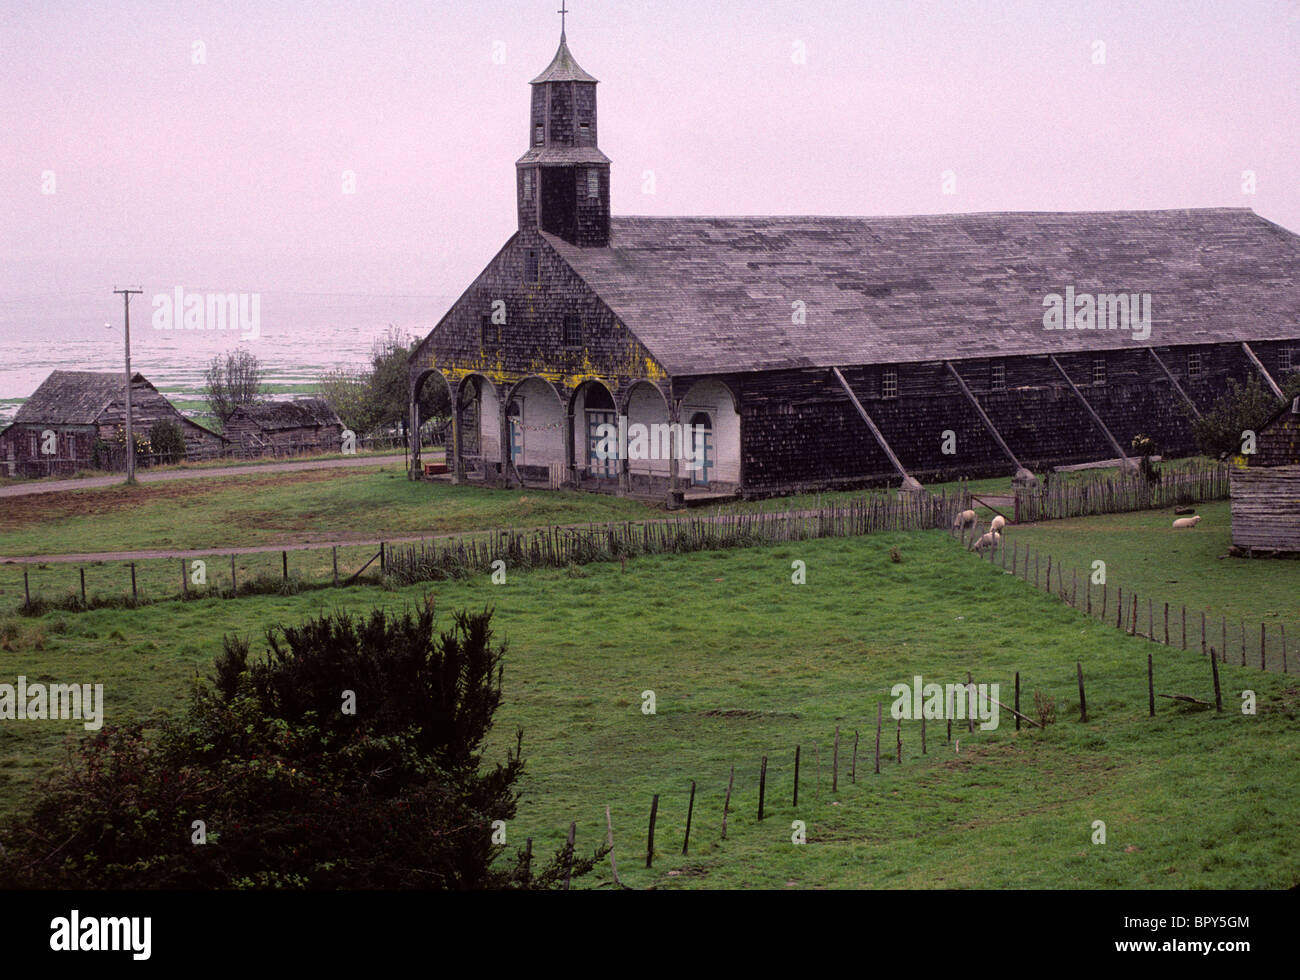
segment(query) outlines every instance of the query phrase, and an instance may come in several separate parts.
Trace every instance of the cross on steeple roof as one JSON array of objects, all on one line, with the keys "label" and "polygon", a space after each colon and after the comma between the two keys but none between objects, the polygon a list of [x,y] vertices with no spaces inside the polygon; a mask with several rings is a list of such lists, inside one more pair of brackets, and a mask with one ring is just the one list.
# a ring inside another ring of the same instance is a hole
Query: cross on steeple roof
[{"label": "cross on steeple roof", "polygon": [[562,0],[562,9],[557,13],[560,13],[562,18],[562,22],[561,41],[565,40],[565,20],[567,13],[567,0]]}]

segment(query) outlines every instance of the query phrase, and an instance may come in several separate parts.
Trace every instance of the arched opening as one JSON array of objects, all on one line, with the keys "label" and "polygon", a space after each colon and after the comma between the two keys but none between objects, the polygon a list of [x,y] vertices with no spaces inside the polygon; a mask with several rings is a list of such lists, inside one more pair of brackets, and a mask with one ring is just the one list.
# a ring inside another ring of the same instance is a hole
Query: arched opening
[{"label": "arched opening", "polygon": [[568,480],[568,463],[565,434],[567,429],[564,401],[551,383],[539,377],[529,377],[520,381],[511,389],[506,415],[509,459],[519,480],[525,484],[558,488]]},{"label": "arched opening", "polygon": [[484,375],[465,375],[458,388],[454,405],[455,431],[453,438],[453,448],[456,458],[453,471],[459,479],[485,481],[499,479],[501,467],[500,399],[496,387]]},{"label": "arched opening", "polygon": [[616,440],[611,446],[608,426],[612,426],[615,433],[618,429],[618,414],[613,395],[607,387],[598,381],[587,381],[577,388],[571,402],[571,414],[573,421],[573,458],[579,484],[593,488],[606,488],[618,479],[620,463]]},{"label": "arched opening", "polygon": [[[453,428],[452,419],[452,388],[447,378],[438,371],[428,370],[419,374],[412,385],[410,396],[407,441],[411,456],[410,476],[416,480],[428,475],[448,472],[452,463],[451,437]],[[427,384],[433,378],[437,379],[433,384]]]},{"label": "arched opening", "polygon": [[735,398],[729,387],[718,379],[705,379],[695,383],[687,391],[681,402],[680,417],[691,425],[707,424],[707,458],[702,465],[688,471],[691,486],[717,491],[733,491],[738,489],[741,480],[740,449],[740,419]]},{"label": "arched opening", "polygon": [[671,476],[671,456],[679,451],[677,436],[670,427],[670,412],[668,402],[662,390],[648,381],[641,380],[633,383],[624,396],[623,414],[627,417],[628,439],[628,492],[650,495],[664,494],[669,489]]}]

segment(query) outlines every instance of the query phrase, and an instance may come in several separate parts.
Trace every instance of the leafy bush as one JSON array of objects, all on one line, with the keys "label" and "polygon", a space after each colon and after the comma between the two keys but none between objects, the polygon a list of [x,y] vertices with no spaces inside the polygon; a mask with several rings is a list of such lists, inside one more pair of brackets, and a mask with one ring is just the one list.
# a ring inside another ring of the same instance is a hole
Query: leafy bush
[{"label": "leafy bush", "polygon": [[180,426],[172,419],[159,419],[153,423],[149,431],[148,440],[159,463],[176,463],[186,460],[186,446],[184,436]]},{"label": "leafy bush", "polygon": [[[1251,374],[1244,385],[1233,379],[1228,379],[1228,389],[1201,418],[1191,420],[1192,430],[1199,451],[1206,455],[1219,457],[1241,453],[1242,433],[1247,430],[1257,430],[1281,404],[1265,386],[1256,374]],[[1300,394],[1300,373],[1290,375],[1282,384],[1285,399],[1289,401]]]},{"label": "leafy bush", "polygon": [[515,816],[522,763],[522,730],[502,762],[486,765],[481,748],[501,699],[503,647],[494,644],[489,612],[456,615],[451,630],[435,635],[432,608],[399,616],[376,609],[366,617],[340,613],[268,631],[266,656],[254,660],[247,641],[227,635],[208,682],[197,680],[188,712],[180,721],[162,717],[104,728],[90,737],[39,790],[34,810],[0,830],[0,884],[23,887],[136,888],[545,888],[590,871],[603,852],[582,860],[561,848],[547,866],[534,869],[522,852],[505,859],[505,845],[493,844],[492,823]]}]

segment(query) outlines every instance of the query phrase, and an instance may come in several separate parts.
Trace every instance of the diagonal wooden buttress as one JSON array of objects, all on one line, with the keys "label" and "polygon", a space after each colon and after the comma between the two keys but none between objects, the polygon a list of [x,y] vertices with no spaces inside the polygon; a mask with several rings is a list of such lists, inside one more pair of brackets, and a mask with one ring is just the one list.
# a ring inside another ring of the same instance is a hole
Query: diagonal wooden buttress
[{"label": "diagonal wooden buttress", "polygon": [[912,491],[918,491],[922,489],[921,484],[909,475],[877,426],[860,402],[837,366],[831,368],[833,374],[848,396],[853,405],[872,433],[877,442],[902,478],[902,489]]},{"label": "diagonal wooden buttress", "polygon": [[1049,354],[1048,359],[1064,379],[1070,388],[1114,449],[1123,466],[1130,468],[1134,466],[1133,462],[1124,451],[1099,415],[1093,408],[1054,356]]},{"label": "diagonal wooden buttress", "polygon": [[1261,374],[1268,385],[1277,398],[1282,399],[1284,396],[1281,389],[1258,358],[1248,343],[1242,342],[1241,347],[1249,359]]},{"label": "diagonal wooden buttress", "polygon": [[1148,347],[1147,350],[1170,382],[1178,394],[1186,401],[1197,418],[1201,418],[1202,414],[1194,402],[1182,387],[1157,353],[1154,348]]},{"label": "diagonal wooden buttress", "polygon": [[1016,477],[1023,479],[1032,479],[1032,475],[1018,460],[1004,439],[951,362],[945,361],[945,366],[956,381],[961,391],[974,409],[988,431],[1006,456],[1016,468]]}]

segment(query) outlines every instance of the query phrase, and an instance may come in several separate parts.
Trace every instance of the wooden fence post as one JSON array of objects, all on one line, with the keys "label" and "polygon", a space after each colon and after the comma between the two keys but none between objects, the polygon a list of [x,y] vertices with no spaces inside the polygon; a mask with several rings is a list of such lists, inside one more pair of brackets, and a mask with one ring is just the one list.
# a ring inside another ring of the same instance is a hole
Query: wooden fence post
[{"label": "wooden fence post", "polygon": [[874,770],[875,774],[880,774],[880,748],[882,725],[882,711],[881,702],[877,703],[877,720],[875,750],[875,766]]},{"label": "wooden fence post", "polygon": [[687,820],[682,851],[682,855],[686,856],[688,852],[689,839],[693,814],[693,808],[696,791],[696,782],[692,780]]},{"label": "wooden fence post", "polygon": [[758,807],[758,816],[757,818],[760,822],[764,817],[765,784],[766,778],[767,759],[764,755],[762,759],[760,773],[760,781]]},{"label": "wooden fence post", "polygon": [[920,735],[921,739],[921,745],[922,755],[927,755],[926,726],[926,719],[923,711],[922,713],[921,718],[921,731]]},{"label": "wooden fence post", "polygon": [[793,799],[792,806],[797,809],[798,801],[800,763],[800,745],[796,746],[794,773],[794,778]]},{"label": "wooden fence post", "polygon": [[837,793],[838,781],[838,758],[839,736],[839,726],[836,726],[835,730],[833,748],[832,787],[832,794]]},{"label": "wooden fence post", "polygon": [[896,762],[901,765],[902,757],[901,719],[901,715],[897,721],[896,748]]},{"label": "wooden fence post", "polygon": [[1203,611],[1201,615],[1201,637],[1202,655],[1205,656],[1207,652],[1206,621],[1206,613]]},{"label": "wooden fence post", "polygon": [[28,571],[25,567],[23,573],[25,598],[24,607],[26,608],[30,608],[31,604],[29,582],[29,575]]},{"label": "wooden fence post", "polygon": [[1015,672],[1015,696],[1014,705],[1016,714],[1015,727],[1018,732],[1021,727],[1020,713],[1021,709],[1021,687],[1020,672]]},{"label": "wooden fence post", "polygon": [[574,852],[574,848],[576,837],[576,822],[571,822],[566,841],[566,874],[564,888],[565,891],[569,890],[571,881]]},{"label": "wooden fence post", "polygon": [[1168,602],[1164,602],[1164,643],[1167,647],[1169,644],[1169,606]]},{"label": "wooden fence post", "polygon": [[734,764],[730,769],[729,781],[724,802],[724,810],[722,822],[722,830],[721,839],[726,841],[727,829],[727,816],[734,783]]},{"label": "wooden fence post", "polygon": [[1223,712],[1223,706],[1217,658],[1211,656],[1211,662],[1213,679],[1215,695],[1216,711]]},{"label": "wooden fence post", "polygon": [[652,867],[654,851],[654,836],[658,805],[659,801],[659,794],[654,794],[652,800],[652,804],[649,821],[646,861],[646,868],[648,869]]},{"label": "wooden fence post", "polygon": [[1086,701],[1083,673],[1081,666],[1081,662],[1076,662],[1077,677],[1080,700],[1081,713],[1080,722],[1087,722]]},{"label": "wooden fence post", "polygon": [[1138,609],[1138,600],[1135,592],[1132,597],[1129,630],[1129,636],[1136,636]]},{"label": "wooden fence post", "polygon": [[1186,623],[1186,608],[1184,604],[1181,609],[1181,620],[1182,634],[1181,649],[1186,652],[1187,646]]},{"label": "wooden fence post", "polygon": [[81,600],[83,608],[87,605],[85,578],[85,573],[84,568],[79,568]]},{"label": "wooden fence post", "polygon": [[188,578],[186,572],[185,563],[184,559],[180,559],[180,568],[182,587],[182,596],[188,596]]},{"label": "wooden fence post", "polygon": [[237,585],[235,559],[233,553],[230,557],[231,572],[232,580],[232,596],[237,596]]},{"label": "wooden fence post", "polygon": [[856,761],[859,739],[859,731],[855,728],[855,736],[852,756],[851,777],[851,782],[856,785]]}]

